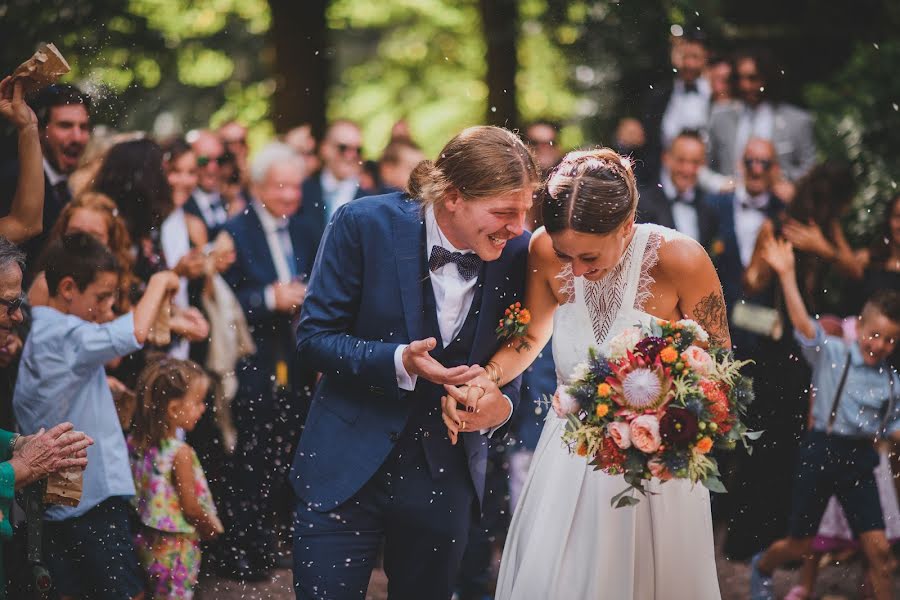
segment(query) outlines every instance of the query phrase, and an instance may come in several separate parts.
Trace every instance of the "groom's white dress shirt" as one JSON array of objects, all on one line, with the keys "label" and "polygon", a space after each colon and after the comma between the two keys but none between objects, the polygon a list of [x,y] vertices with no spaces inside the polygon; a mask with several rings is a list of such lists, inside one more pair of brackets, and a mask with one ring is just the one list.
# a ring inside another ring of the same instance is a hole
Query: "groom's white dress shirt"
[{"label": "groom's white dress shirt", "polygon": [[[429,273],[436,306],[437,319],[440,332],[442,346],[446,348],[460,332],[469,313],[475,294],[478,278],[474,277],[467,281],[460,275],[456,264],[451,262]],[[424,217],[426,230],[426,265],[433,246],[441,246],[451,252],[459,252],[463,254],[472,254],[472,250],[461,250],[453,246],[441,231],[436,220],[433,208],[430,206],[426,208]],[[414,391],[418,375],[410,375],[403,366],[402,355],[407,345],[403,344],[395,350],[394,363],[399,388],[408,391]],[[492,429],[491,432],[506,423],[505,422]],[[512,412],[512,404],[510,400],[510,417]]]}]

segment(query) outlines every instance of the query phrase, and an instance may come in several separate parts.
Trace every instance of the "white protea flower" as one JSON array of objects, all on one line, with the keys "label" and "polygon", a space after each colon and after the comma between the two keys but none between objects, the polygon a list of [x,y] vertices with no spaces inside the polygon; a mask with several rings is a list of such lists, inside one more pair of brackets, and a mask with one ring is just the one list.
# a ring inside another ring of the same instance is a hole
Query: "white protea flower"
[{"label": "white protea flower", "polygon": [[626,403],[631,408],[638,411],[654,408],[658,404],[663,388],[658,373],[648,368],[638,368],[627,374],[622,383],[622,388]]}]

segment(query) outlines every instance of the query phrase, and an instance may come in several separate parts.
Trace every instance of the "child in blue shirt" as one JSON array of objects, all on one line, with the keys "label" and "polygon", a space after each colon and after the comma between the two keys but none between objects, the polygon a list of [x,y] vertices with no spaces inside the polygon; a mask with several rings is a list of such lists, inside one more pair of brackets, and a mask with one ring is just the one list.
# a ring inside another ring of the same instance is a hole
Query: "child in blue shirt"
[{"label": "child in blue shirt", "polygon": [[900,378],[887,362],[900,335],[900,291],[885,290],[872,297],[863,308],[858,327],[858,340],[850,345],[838,337],[826,336],[820,324],[808,315],[797,284],[793,250],[788,242],[772,241],[763,250],[763,257],[779,276],[788,313],[804,357],[813,369],[813,424],[801,445],[793,492],[789,536],[774,543],[752,559],[751,598],[755,600],[773,599],[772,572],[787,562],[800,560],[811,552],[812,542],[830,497],[836,495],[867,560],[867,573],[877,600],[889,600],[892,596],[892,574],[894,562],[886,535],[878,491],[873,471],[879,460],[873,441],[887,436],[900,441]]},{"label": "child in blue shirt", "polygon": [[118,264],[108,249],[89,235],[80,233],[64,237],[47,249],[46,278],[50,294],[49,305],[33,308],[33,325],[23,350],[13,402],[16,419],[24,434],[67,420],[96,440],[88,452],[81,502],[77,507],[53,506],[46,509],[43,548],[53,582],[61,596],[120,599],[141,598],[144,587],[129,531],[128,500],[135,492],[126,445],[105,374],[104,363],[141,349],[165,297],[178,289],[180,279],[170,270],[153,275],[134,310],[108,323],[99,324],[111,311],[118,287]]}]

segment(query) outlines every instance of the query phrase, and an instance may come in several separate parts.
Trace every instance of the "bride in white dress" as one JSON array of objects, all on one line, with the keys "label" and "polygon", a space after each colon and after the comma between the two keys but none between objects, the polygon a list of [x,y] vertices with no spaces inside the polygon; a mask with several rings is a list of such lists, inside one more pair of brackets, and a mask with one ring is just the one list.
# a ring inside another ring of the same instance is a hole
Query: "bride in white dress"
[{"label": "bride in white dress", "polygon": [[[507,346],[495,356],[487,371],[503,384],[523,371],[553,333],[553,351],[559,385],[566,385],[575,366],[586,359],[590,346],[606,352],[609,340],[624,328],[656,318],[675,320],[691,317],[705,327],[717,345],[730,345],[721,285],[705,249],[689,238],[664,227],[633,224],[638,195],[629,162],[610,149],[570,153],[549,179],[541,203],[546,230],[538,230],[532,239],[526,306],[531,311],[530,350],[521,352]],[[566,420],[549,413],[513,518],[502,559],[496,594],[498,600],[598,599],[621,600],[719,599],[709,495],[705,487],[681,480],[648,483],[652,494],[633,507],[611,508],[610,499],[628,486],[622,478],[594,470],[585,458],[570,453],[560,440]]]}]

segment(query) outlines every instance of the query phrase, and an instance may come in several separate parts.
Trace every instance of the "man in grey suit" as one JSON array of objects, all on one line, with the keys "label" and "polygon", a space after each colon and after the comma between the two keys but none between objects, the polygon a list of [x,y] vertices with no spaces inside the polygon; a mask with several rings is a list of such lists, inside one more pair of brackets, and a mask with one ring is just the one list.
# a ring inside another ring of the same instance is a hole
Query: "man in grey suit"
[{"label": "man in grey suit", "polygon": [[738,165],[748,141],[752,138],[766,139],[773,143],[784,179],[776,185],[779,197],[788,201],[793,195],[793,184],[814,165],[816,150],[813,135],[813,120],[809,113],[797,107],[778,100],[771,90],[777,79],[771,58],[764,52],[745,51],[735,55],[732,73],[732,86],[740,102],[715,109],[710,117],[709,138],[709,167],[716,173],[732,177],[739,173]]}]

